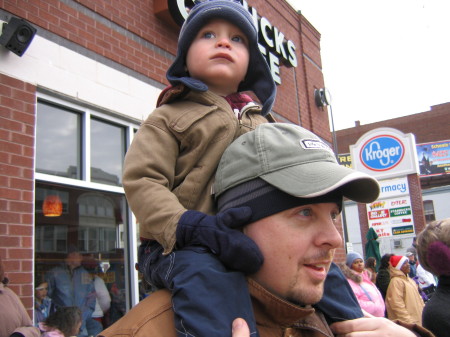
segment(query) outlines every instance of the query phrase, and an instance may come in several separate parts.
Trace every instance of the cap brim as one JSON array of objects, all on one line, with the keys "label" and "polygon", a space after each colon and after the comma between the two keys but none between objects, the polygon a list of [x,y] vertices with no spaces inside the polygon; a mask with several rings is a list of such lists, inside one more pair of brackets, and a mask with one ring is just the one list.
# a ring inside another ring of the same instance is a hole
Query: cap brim
[{"label": "cap brim", "polygon": [[376,179],[368,175],[336,164],[332,162],[312,162],[292,166],[259,176],[261,179],[287,193],[297,197],[308,198],[321,196],[338,189],[342,190],[342,195],[356,202],[367,203],[375,201],[379,197],[380,188]]}]

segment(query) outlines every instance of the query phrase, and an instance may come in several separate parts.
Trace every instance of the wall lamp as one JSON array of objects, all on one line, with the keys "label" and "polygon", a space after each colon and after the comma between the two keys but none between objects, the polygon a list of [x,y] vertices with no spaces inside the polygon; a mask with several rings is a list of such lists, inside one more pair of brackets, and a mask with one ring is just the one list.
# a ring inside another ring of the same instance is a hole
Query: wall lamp
[{"label": "wall lamp", "polygon": [[31,43],[35,35],[37,30],[33,26],[23,19],[20,19],[15,17],[11,17],[8,23],[4,22],[0,27],[0,44],[17,55],[21,57],[25,52],[28,47]]},{"label": "wall lamp", "polygon": [[318,107],[322,107],[331,105],[331,95],[328,89],[326,88],[323,88],[319,89],[315,89],[314,94],[315,102]]},{"label": "wall lamp", "polygon": [[45,199],[42,206],[42,211],[44,216],[49,217],[58,217],[62,215],[63,209],[63,205],[61,200],[58,195],[48,195]]}]

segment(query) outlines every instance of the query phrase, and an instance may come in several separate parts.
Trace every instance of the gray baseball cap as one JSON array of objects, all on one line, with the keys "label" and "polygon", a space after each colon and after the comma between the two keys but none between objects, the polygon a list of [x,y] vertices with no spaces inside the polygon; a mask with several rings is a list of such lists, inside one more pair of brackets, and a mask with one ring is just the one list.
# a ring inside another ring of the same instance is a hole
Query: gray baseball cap
[{"label": "gray baseball cap", "polygon": [[303,198],[311,198],[321,196],[339,189],[343,196],[357,202],[366,203],[375,201],[379,197],[380,188],[376,179],[364,173],[339,165],[331,148],[313,133],[300,126],[286,123],[269,123],[260,125],[254,130],[246,133],[238,138],[227,148],[222,157],[217,170],[214,189],[216,198],[228,190],[239,185],[254,179],[259,178],[282,191],[296,197]]}]

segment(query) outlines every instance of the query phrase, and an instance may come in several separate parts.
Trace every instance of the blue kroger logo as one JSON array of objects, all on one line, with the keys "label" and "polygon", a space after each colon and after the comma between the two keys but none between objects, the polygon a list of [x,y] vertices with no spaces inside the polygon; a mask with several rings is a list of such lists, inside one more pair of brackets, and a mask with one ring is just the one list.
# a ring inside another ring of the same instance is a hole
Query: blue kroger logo
[{"label": "blue kroger logo", "polygon": [[362,148],[360,154],[361,161],[366,168],[376,171],[385,171],[393,168],[399,164],[403,158],[405,152],[403,144],[395,137],[387,135],[381,135],[373,138],[366,142]]}]

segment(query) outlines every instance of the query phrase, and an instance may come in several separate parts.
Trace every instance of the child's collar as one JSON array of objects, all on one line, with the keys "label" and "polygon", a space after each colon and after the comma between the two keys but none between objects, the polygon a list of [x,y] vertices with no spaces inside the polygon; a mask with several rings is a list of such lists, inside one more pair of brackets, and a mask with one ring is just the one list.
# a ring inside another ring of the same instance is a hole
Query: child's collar
[{"label": "child's collar", "polygon": [[248,95],[237,92],[224,97],[233,109],[238,109],[240,112],[244,106],[245,107],[248,103],[253,102],[253,99]]}]

